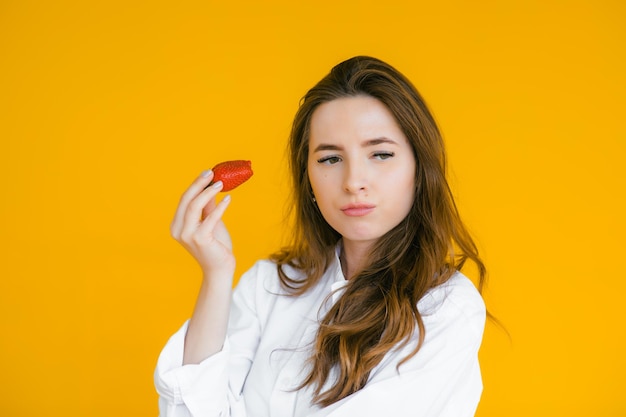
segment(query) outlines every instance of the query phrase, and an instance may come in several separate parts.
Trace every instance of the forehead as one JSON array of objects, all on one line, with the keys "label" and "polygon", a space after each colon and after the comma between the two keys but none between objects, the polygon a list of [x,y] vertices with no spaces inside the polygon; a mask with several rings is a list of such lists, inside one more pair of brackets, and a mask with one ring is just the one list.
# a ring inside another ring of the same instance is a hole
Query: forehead
[{"label": "forehead", "polygon": [[368,96],[356,96],[336,99],[322,104],[315,110],[311,118],[310,127],[310,144],[329,141],[366,140],[378,137],[387,137],[398,140],[405,138],[396,120],[390,110],[378,99]]}]

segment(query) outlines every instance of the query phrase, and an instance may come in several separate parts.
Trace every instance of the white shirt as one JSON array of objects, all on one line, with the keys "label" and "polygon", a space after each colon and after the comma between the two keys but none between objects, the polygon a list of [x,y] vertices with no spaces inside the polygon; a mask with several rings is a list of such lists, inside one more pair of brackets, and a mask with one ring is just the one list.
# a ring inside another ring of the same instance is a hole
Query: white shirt
[{"label": "white shirt", "polygon": [[[155,372],[155,384],[159,397],[160,417],[210,417],[215,416],[230,417],[381,417],[385,416],[448,417],[473,416],[482,393],[482,382],[477,355],[481,343],[485,320],[485,308],[482,298],[470,280],[457,271],[445,284],[429,291],[418,303],[426,331],[425,341],[418,353],[397,369],[397,365],[415,346],[417,336],[403,349],[389,352],[380,364],[372,370],[367,384],[363,389],[326,408],[311,405],[311,389],[293,390],[304,378],[306,362],[318,327],[318,317],[323,317],[330,304],[338,299],[345,282],[337,257],[316,286],[301,296],[289,296],[280,284],[275,264],[268,261],[259,261],[243,275],[234,292],[227,337],[222,350],[197,365],[182,365],[186,323],[169,340],[160,355]],[[298,272],[287,270],[292,278]]]}]

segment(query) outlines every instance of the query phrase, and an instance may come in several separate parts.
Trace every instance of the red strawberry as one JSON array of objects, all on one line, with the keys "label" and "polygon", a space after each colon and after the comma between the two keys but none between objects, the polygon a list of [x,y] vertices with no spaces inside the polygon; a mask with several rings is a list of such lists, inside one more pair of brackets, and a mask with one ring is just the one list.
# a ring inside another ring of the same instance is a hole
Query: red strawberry
[{"label": "red strawberry", "polygon": [[235,160],[231,161],[228,161],[217,164],[213,169],[214,175],[213,182],[222,181],[223,185],[222,192],[227,192],[237,187],[249,179],[253,174],[251,167],[251,161],[241,160]]}]

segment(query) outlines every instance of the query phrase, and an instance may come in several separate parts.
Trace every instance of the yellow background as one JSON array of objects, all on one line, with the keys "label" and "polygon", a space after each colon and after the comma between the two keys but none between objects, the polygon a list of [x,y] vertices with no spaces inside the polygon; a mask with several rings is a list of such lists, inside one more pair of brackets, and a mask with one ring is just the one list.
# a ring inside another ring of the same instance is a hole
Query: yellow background
[{"label": "yellow background", "polygon": [[553,1],[310,1],[226,2],[22,1],[2,0],[0,8],[0,416],[156,416],[157,408],[151,375],[160,349],[191,311],[200,277],[192,260],[169,236],[168,225],[181,193],[198,173],[224,159],[252,159],[256,176],[235,192],[226,219],[234,239],[239,274],[280,245],[286,229],[282,220],[288,187],[284,165],[284,143],[300,97],[337,62],[357,54],[373,55],[390,62],[415,82],[439,120],[449,148],[451,181],[461,210],[483,253],[492,279],[486,297],[491,310],[503,321],[512,338],[489,323],[481,352],[485,389],[477,416],[617,416],[626,414],[624,340],[624,232],[625,81],[626,3],[617,0]]}]

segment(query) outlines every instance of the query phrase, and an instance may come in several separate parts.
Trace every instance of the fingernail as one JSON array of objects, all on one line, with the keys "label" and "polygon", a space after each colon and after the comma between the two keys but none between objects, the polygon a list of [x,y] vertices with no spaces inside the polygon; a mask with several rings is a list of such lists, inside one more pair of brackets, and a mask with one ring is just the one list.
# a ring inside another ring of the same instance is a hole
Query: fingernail
[{"label": "fingernail", "polygon": [[230,194],[226,195],[222,200],[223,202],[227,203],[229,202],[231,198]]},{"label": "fingernail", "polygon": [[212,184],[212,187],[217,188],[221,188],[223,184],[221,180],[218,181]]},{"label": "fingernail", "polygon": [[212,170],[210,169],[203,171],[200,176],[204,178],[208,177],[211,174]]}]

